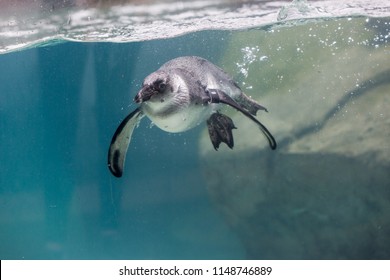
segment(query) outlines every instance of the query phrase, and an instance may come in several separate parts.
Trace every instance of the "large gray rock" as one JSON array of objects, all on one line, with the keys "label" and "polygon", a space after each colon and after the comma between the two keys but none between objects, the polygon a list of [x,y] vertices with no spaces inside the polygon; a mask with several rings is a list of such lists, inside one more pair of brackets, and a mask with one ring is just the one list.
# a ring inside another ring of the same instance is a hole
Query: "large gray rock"
[{"label": "large gray rock", "polygon": [[[238,129],[234,131],[235,141],[234,151],[222,146],[218,152],[213,151],[206,130],[200,140],[200,155],[210,194],[217,207],[242,241],[246,249],[248,258],[262,259],[390,259],[390,73],[389,44],[370,46],[376,31],[367,27],[362,20],[343,20],[330,23],[313,38],[311,30],[320,28],[320,24],[310,24],[269,33],[257,31],[244,32],[232,40],[232,45],[236,47],[255,37],[261,47],[267,39],[284,47],[281,51],[262,50],[257,56],[267,55],[267,60],[257,60],[248,66],[250,83],[254,89],[261,89],[261,96],[253,92],[252,96],[269,109],[270,113],[262,113],[257,116],[274,135],[279,144],[277,151],[271,151],[257,127],[244,117],[236,113],[231,115]],[[240,56],[230,49],[223,64],[234,74],[234,67],[229,63]],[[330,36],[326,47],[319,47],[326,36]],[[354,30],[346,28],[347,24],[357,26]],[[272,80],[270,73],[274,73],[276,79]],[[297,48],[305,51],[293,53]]]}]

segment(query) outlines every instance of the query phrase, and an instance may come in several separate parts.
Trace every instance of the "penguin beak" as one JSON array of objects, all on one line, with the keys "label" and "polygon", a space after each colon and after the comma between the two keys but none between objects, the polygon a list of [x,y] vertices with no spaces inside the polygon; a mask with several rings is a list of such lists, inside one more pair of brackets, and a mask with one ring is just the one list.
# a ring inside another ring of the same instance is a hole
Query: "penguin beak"
[{"label": "penguin beak", "polygon": [[149,86],[144,86],[138,93],[135,97],[134,100],[136,103],[141,103],[149,100],[155,93],[155,91]]}]

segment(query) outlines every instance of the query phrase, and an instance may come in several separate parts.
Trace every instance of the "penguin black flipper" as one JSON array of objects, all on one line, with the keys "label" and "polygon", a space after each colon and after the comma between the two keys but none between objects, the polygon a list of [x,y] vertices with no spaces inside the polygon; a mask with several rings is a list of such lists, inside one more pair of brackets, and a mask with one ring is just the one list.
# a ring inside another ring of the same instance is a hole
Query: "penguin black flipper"
[{"label": "penguin black flipper", "polygon": [[234,141],[232,133],[232,129],[236,129],[236,128],[232,120],[228,117],[218,112],[213,113],[207,121],[207,123],[210,139],[212,143],[215,150],[218,150],[220,142],[226,143],[228,147],[232,149],[234,145]]},{"label": "penguin black flipper", "polygon": [[122,175],[127,151],[134,129],[137,125],[140,120],[143,116],[140,108],[137,108],[126,117],[121,123],[117,129],[114,134],[109,148],[108,155],[108,166],[113,175],[117,177],[121,177]]},{"label": "penguin black flipper", "polygon": [[206,92],[208,94],[209,98],[208,102],[215,103],[223,103],[228,105],[236,109],[242,113],[256,123],[267,139],[272,150],[276,150],[277,144],[273,136],[272,135],[264,125],[251,115],[248,111],[244,109],[232,98],[228,95],[222,91],[217,89],[207,89]]}]

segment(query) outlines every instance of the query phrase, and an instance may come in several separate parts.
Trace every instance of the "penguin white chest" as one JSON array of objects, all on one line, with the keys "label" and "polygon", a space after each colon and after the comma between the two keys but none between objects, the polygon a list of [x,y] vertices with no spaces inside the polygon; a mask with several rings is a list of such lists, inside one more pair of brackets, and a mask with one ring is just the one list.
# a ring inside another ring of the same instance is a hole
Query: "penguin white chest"
[{"label": "penguin white chest", "polygon": [[144,103],[142,105],[142,109],[144,113],[156,126],[165,131],[174,133],[181,132],[191,129],[195,127],[205,121],[209,118],[211,114],[217,110],[217,104],[197,105],[189,104],[191,105],[185,107],[181,106],[169,108],[165,108],[162,111],[161,108],[154,108],[155,106]]}]

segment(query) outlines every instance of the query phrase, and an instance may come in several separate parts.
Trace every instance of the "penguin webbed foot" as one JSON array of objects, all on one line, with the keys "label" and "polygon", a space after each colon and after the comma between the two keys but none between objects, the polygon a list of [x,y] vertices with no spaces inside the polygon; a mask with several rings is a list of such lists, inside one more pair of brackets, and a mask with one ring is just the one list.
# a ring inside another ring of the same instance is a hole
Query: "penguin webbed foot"
[{"label": "penguin webbed foot", "polygon": [[207,123],[210,139],[212,143],[215,150],[218,150],[219,146],[221,142],[226,143],[229,148],[233,149],[234,143],[233,135],[231,130],[236,128],[232,120],[232,119],[218,112],[213,113],[207,121]]},{"label": "penguin webbed foot", "polygon": [[[255,118],[252,116],[256,114],[256,113],[259,108],[251,112],[244,108],[239,104],[231,97],[224,92],[220,90],[216,89],[207,89],[206,93],[207,93],[205,100],[210,103],[223,103],[228,105],[236,109],[242,113],[257,124],[264,135],[267,139],[272,150],[276,150],[277,144],[273,136],[263,124]],[[259,105],[259,106],[263,108],[263,110],[267,111],[266,108]]]}]

